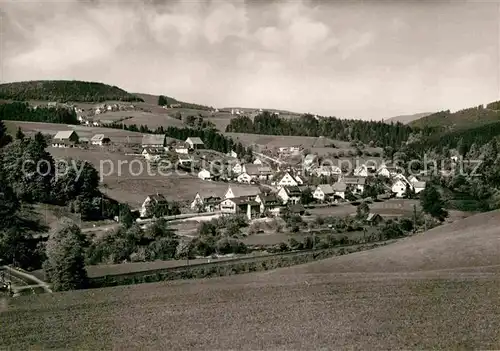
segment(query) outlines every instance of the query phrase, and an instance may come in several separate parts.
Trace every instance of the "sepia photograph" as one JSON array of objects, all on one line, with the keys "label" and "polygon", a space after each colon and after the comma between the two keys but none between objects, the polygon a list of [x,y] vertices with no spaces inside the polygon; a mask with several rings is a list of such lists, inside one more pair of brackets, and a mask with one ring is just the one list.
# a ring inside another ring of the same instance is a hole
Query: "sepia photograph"
[{"label": "sepia photograph", "polygon": [[500,347],[500,0],[19,0],[0,0],[0,350],[494,350]]}]

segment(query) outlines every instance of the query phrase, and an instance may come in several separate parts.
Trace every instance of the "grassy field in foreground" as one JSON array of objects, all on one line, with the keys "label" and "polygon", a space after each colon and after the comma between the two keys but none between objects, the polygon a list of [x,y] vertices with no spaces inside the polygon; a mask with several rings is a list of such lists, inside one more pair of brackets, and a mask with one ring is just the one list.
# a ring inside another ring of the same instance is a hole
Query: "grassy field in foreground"
[{"label": "grassy field in foreground", "polygon": [[500,316],[497,308],[500,304],[500,295],[496,293],[500,282],[497,223],[500,219],[500,212],[479,215],[408,238],[388,246],[302,265],[272,271],[200,280],[167,282],[24,297],[9,300],[3,309],[0,336],[3,344],[15,349],[39,348],[134,349],[288,349],[497,349],[499,344]]}]

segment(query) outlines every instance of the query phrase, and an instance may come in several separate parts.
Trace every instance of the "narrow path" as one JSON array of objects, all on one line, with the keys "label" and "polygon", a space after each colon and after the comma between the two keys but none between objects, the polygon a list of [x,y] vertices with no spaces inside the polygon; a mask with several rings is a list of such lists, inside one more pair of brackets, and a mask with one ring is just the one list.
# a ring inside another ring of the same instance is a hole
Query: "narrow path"
[{"label": "narrow path", "polygon": [[[35,285],[39,286],[43,288],[45,292],[50,293],[52,293],[52,290],[51,290],[49,285],[45,282],[32,275],[17,269],[7,266],[2,266],[2,268],[8,271],[15,277],[22,278],[20,279],[26,280],[26,282],[30,285]],[[34,283],[36,284],[31,284]]]}]

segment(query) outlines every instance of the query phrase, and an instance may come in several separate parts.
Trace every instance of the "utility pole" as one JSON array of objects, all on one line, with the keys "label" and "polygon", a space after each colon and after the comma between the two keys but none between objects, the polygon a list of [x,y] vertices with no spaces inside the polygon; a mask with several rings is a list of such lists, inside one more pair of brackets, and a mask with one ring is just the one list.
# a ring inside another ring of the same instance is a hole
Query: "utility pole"
[{"label": "utility pole", "polygon": [[416,231],[417,223],[417,217],[416,206],[414,203],[413,208],[413,233],[417,232]]}]

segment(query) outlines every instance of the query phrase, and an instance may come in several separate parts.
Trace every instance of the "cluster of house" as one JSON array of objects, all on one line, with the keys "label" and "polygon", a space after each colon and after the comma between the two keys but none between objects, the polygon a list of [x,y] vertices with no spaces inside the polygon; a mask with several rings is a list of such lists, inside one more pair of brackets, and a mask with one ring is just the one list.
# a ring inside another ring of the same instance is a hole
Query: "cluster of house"
[{"label": "cluster of house", "polygon": [[83,145],[88,144],[92,145],[101,146],[108,145],[110,142],[110,138],[105,136],[104,134],[96,134],[90,138],[80,137],[78,135],[73,129],[69,131],[58,131],[52,139],[51,145],[52,147],[65,148],[75,147],[78,144]]},{"label": "cluster of house", "polygon": [[158,162],[169,150],[177,153],[180,164],[186,163],[187,164],[192,162],[192,158],[189,156],[189,152],[195,150],[205,148],[204,142],[198,137],[188,137],[185,142],[175,141],[168,142],[167,137],[162,134],[145,134],[142,139],[142,156],[147,160],[151,162]]},{"label": "cluster of house", "polygon": [[[304,160],[302,166],[303,174],[313,175],[320,177],[333,177],[337,182],[326,184],[321,184],[312,190],[314,199],[321,202],[339,201],[345,200],[347,191],[351,191],[355,195],[359,195],[364,192],[366,183],[370,176],[380,175],[391,180],[393,184],[386,190],[393,193],[397,197],[403,197],[409,188],[416,194],[425,189],[426,182],[419,180],[416,176],[406,177],[398,171],[396,167],[390,167],[384,164],[377,169],[366,165],[361,165],[356,168],[352,174],[348,175],[346,171],[335,165],[317,164],[315,156],[307,155]],[[280,187],[295,187],[305,185],[304,180],[298,175],[298,168],[288,168],[284,171],[280,171],[279,167],[275,169],[264,163],[261,159],[257,158],[253,164],[244,164],[237,162],[232,166],[233,179],[240,183],[248,184],[261,183],[265,183]],[[209,180],[213,179],[213,175],[207,170],[202,170],[198,176],[204,180]]]},{"label": "cluster of house", "polygon": [[300,200],[303,189],[299,187],[279,187],[277,192],[269,188],[252,186],[246,187],[232,187],[230,185],[222,197],[211,191],[200,190],[196,195],[190,206],[193,211],[199,210],[209,212],[220,211],[227,214],[240,214],[244,215],[249,219],[255,218],[267,213],[276,216],[280,214],[285,205],[289,205],[290,210],[295,213],[304,214],[305,208],[300,204]]}]

